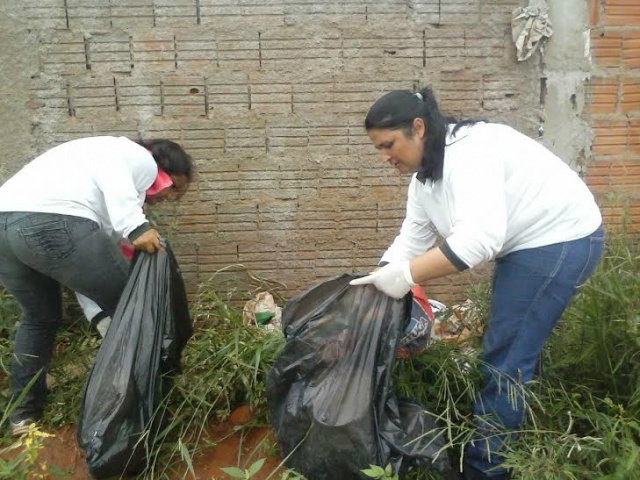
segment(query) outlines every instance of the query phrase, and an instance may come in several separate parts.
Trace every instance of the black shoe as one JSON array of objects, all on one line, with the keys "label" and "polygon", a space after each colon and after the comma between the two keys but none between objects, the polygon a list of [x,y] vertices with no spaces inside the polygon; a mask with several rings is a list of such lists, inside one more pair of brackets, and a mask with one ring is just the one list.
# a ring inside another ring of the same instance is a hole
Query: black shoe
[{"label": "black shoe", "polygon": [[463,476],[464,480],[510,480],[511,476],[509,472],[502,473],[494,475],[487,474],[469,465],[465,464],[463,471]]}]

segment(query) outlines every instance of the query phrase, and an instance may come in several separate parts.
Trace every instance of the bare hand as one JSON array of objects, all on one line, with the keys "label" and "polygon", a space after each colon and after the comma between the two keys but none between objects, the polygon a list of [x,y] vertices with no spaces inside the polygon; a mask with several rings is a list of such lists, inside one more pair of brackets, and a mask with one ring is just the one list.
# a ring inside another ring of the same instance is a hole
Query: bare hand
[{"label": "bare hand", "polygon": [[156,229],[150,229],[135,239],[132,243],[136,249],[143,250],[149,253],[153,253],[156,251],[161,249],[160,239],[160,235]]}]

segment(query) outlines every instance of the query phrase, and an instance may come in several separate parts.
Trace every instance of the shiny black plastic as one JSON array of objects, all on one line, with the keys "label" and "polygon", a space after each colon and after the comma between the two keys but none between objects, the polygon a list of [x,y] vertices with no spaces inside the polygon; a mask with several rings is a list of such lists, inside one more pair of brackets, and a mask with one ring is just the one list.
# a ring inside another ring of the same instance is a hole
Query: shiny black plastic
[{"label": "shiny black plastic", "polygon": [[283,329],[287,342],[279,354],[268,377],[267,392],[274,427],[287,465],[313,480],[367,478],[360,472],[371,464],[383,466],[391,464],[396,472],[404,473],[409,467],[418,466],[448,472],[449,464],[446,453],[436,454],[444,445],[443,439],[437,436],[435,422],[419,405],[409,401],[399,401],[392,389],[392,373],[396,348],[402,335],[411,304],[410,294],[403,300],[394,300],[371,286],[348,286],[354,276],[343,275],[328,280],[293,298],[285,305],[282,318]]},{"label": "shiny black plastic", "polygon": [[178,265],[166,241],[166,249],[152,254],[139,251],[134,259],[131,273],[107,333],[97,354],[92,370],[85,386],[78,429],[78,442],[86,452],[86,460],[89,471],[96,479],[141,471],[146,465],[146,454],[155,441],[163,419],[159,408],[171,386],[171,375],[181,371],[180,360],[182,350],[193,331],[188,309],[185,288]]}]

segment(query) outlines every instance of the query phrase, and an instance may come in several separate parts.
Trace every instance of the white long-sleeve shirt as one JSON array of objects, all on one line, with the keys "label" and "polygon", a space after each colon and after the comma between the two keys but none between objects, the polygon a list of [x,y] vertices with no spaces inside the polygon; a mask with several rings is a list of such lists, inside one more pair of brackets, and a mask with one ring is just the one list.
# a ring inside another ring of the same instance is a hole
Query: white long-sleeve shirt
[{"label": "white long-sleeve shirt", "polygon": [[147,221],[142,208],[145,198],[145,192],[153,183],[157,175],[157,165],[150,152],[136,143],[124,137],[99,136],[74,140],[52,148],[29,163],[0,187],[0,211],[41,212],[78,216],[96,221],[101,227],[108,230],[112,229],[116,236],[124,238]]},{"label": "white long-sleeve shirt", "polygon": [[452,124],[447,135],[442,180],[434,182],[428,179],[423,185],[414,175],[409,186],[406,217],[399,234],[383,256],[380,262],[393,262],[412,259],[428,250],[434,244],[438,232],[445,240],[443,251],[453,252],[454,264],[460,268],[473,267],[482,262],[519,250],[544,246],[582,238],[594,232],[602,222],[601,214],[593,196],[585,184],[569,166],[539,143],[505,125],[486,123],[478,123],[471,126],[463,126],[452,136]]}]

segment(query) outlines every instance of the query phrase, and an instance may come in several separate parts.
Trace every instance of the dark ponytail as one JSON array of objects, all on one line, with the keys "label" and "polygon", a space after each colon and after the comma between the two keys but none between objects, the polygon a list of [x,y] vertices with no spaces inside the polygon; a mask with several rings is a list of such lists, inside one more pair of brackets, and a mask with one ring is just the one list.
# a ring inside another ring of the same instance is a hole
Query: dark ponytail
[{"label": "dark ponytail", "polygon": [[474,119],[459,122],[452,117],[446,116],[441,113],[434,95],[430,87],[425,87],[417,93],[413,93],[407,90],[397,90],[386,94],[376,101],[370,109],[365,119],[365,127],[367,131],[375,128],[396,130],[401,128],[407,136],[413,135],[413,119],[422,118],[426,126],[425,147],[420,169],[417,173],[417,179],[424,183],[428,179],[435,181],[442,179],[444,163],[444,156],[448,124],[455,123],[453,134],[462,126],[475,123]]},{"label": "dark ponytail", "polygon": [[180,175],[185,175],[190,183],[193,175],[193,167],[191,158],[180,145],[170,140],[164,139],[152,139],[150,140],[138,140],[137,143],[150,151],[158,167],[169,174]]}]

